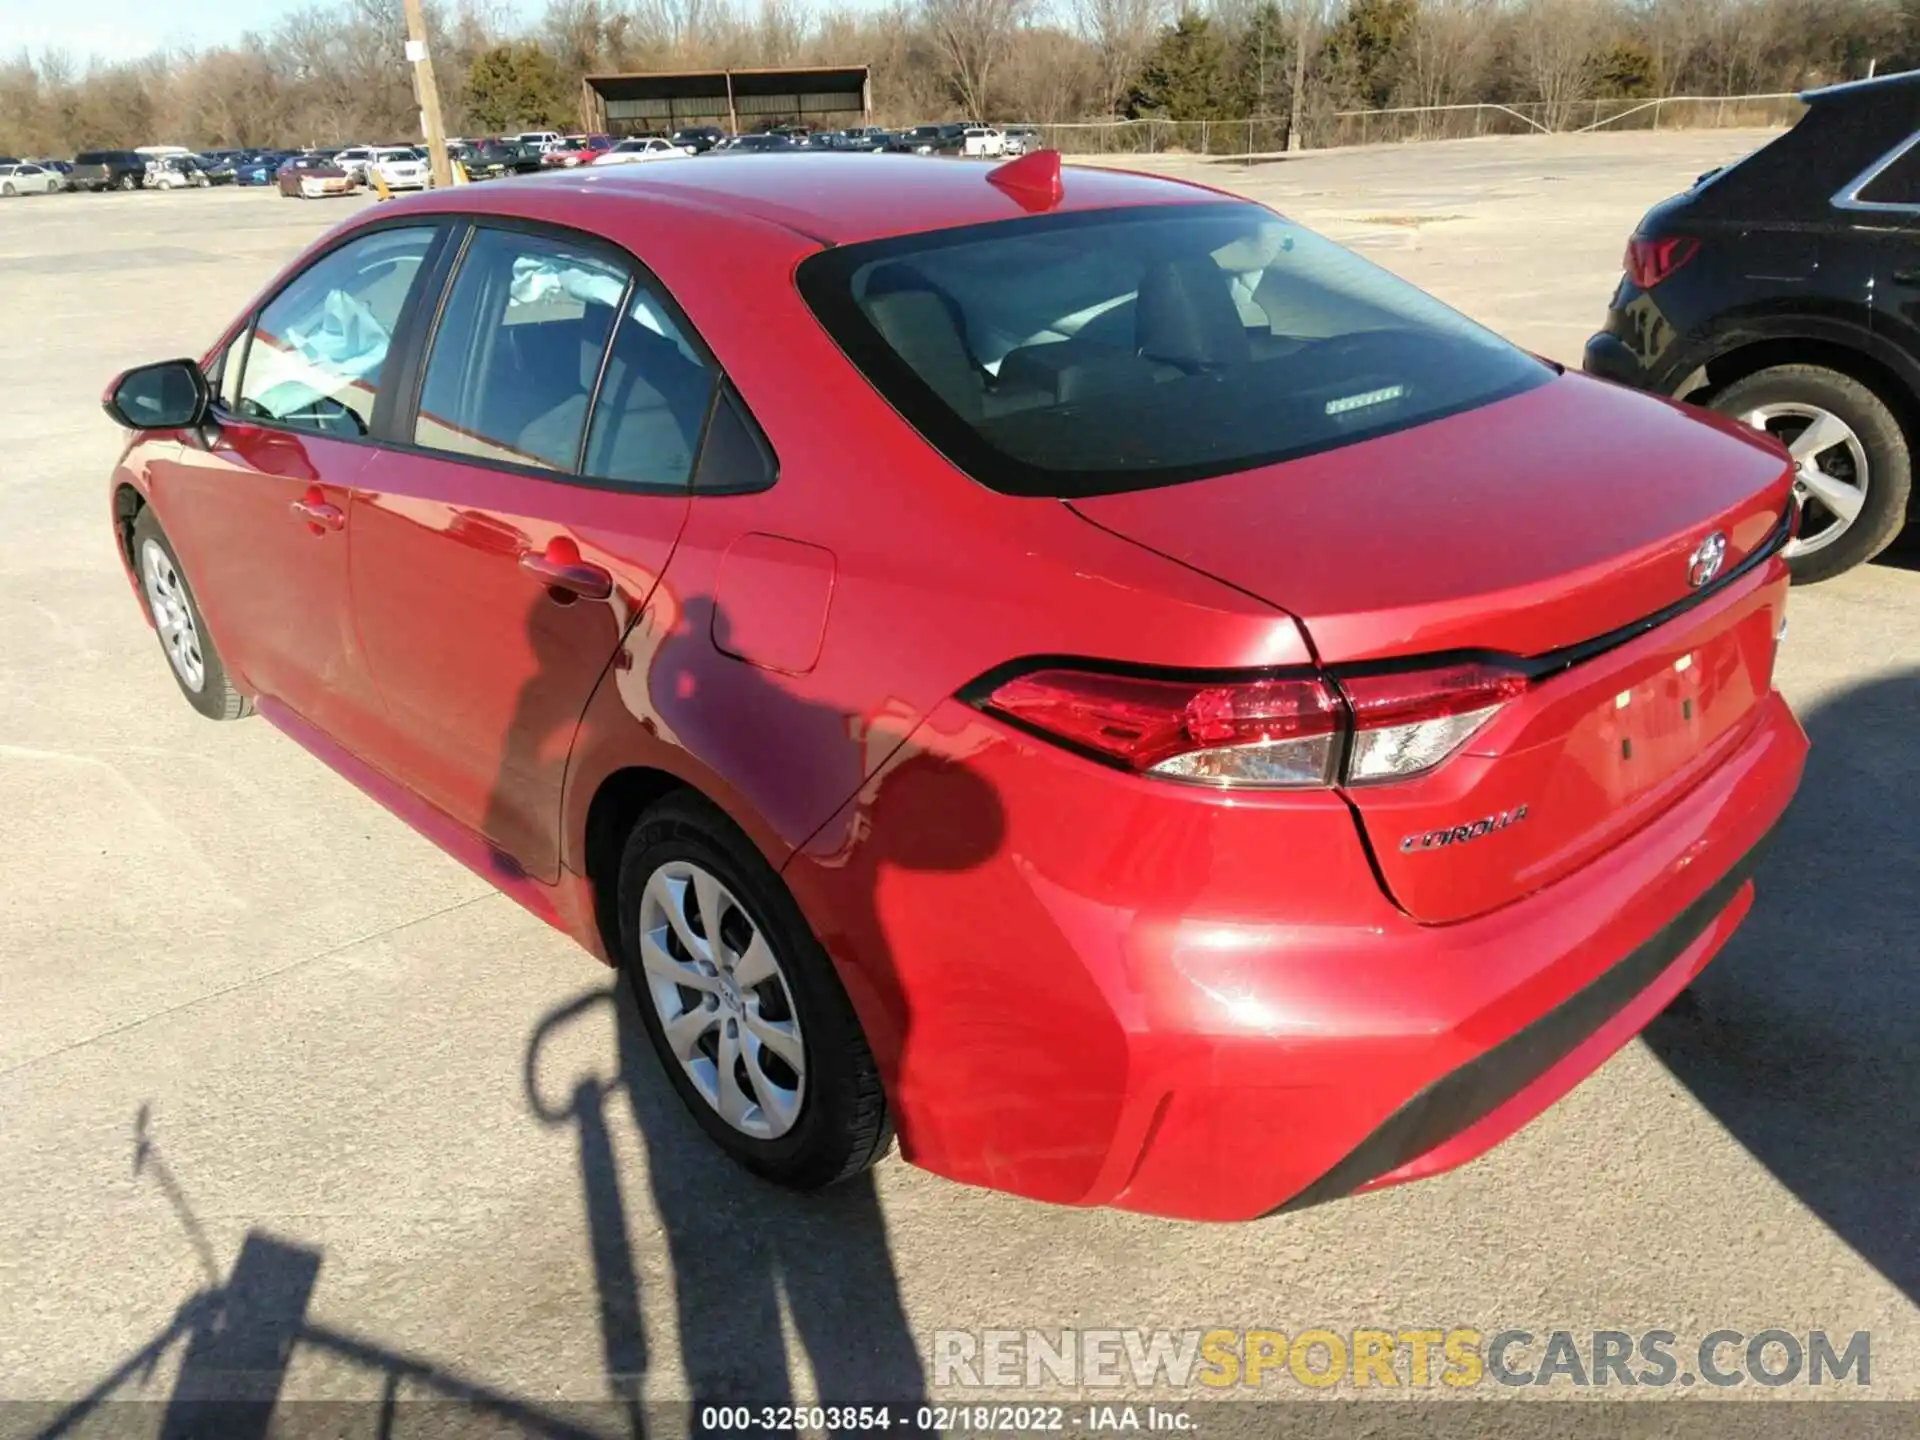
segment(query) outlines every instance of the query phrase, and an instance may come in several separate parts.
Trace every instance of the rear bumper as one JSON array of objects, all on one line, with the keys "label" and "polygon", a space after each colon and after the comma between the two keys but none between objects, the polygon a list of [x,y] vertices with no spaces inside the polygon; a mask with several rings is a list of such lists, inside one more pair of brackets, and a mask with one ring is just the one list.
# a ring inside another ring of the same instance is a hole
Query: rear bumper
[{"label": "rear bumper", "polygon": [[787,879],[841,972],[885,1076],[907,1159],[941,1174],[1046,1200],[1209,1220],[1239,1220],[1437,1173],[1483,1153],[1566,1093],[1642,1028],[1707,963],[1746,913],[1759,847],[1795,793],[1806,752],[1805,736],[1778,693],[1769,693],[1740,744],[1682,799],[1579,871],[1494,912],[1450,925],[1417,925],[1383,896],[1343,802],[1317,794],[1225,805],[1163,783],[1118,777],[1004,730],[956,703],[943,707],[847,809],[787,864]]},{"label": "rear bumper", "polygon": [[1600,331],[1589,338],[1584,350],[1583,369],[1588,374],[1638,389],[1651,388],[1646,370],[1639,358],[1621,338],[1607,331]]},{"label": "rear bumper", "polygon": [[1331,1169],[1278,1209],[1289,1211],[1449,1169],[1485,1151],[1550,1105],[1635,1033],[1694,977],[1744,916],[1751,902],[1751,880],[1767,847],[1771,831],[1682,912],[1585,987],[1476,1058],[1443,1076],[1413,1096]]}]

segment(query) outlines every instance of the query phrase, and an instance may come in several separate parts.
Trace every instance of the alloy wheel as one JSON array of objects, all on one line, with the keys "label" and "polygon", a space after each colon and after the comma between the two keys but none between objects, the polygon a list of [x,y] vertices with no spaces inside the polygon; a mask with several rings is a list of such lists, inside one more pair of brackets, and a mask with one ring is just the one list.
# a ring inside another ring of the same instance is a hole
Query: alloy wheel
[{"label": "alloy wheel", "polygon": [[148,538],[142,548],[142,568],[145,590],[153,620],[171,664],[183,684],[195,694],[201,692],[206,682],[206,667],[197,626],[184,584],[172,559],[160,545]]},{"label": "alloy wheel", "polygon": [[1804,506],[1800,532],[1785,551],[1789,559],[1817,552],[1832,544],[1849,530],[1865,506],[1870,478],[1865,449],[1854,429],[1832,412],[1813,405],[1783,402],[1756,407],[1742,415],[1744,422],[1776,437],[1786,445],[1795,463],[1794,489]]},{"label": "alloy wheel", "polygon": [[646,993],[657,1014],[669,1049],[698,1092],[729,1126],[747,1136],[768,1141],[784,1135],[798,1120],[805,1095],[806,1050],[785,972],[767,936],[723,882],[699,864],[671,860],[657,867],[647,881],[640,901],[639,946]]}]

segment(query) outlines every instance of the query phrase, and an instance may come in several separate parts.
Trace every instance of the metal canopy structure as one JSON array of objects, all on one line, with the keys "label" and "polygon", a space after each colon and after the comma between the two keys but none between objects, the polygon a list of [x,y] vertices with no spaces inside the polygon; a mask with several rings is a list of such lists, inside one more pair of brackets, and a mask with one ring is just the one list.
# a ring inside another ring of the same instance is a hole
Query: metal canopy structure
[{"label": "metal canopy structure", "polygon": [[671,132],[687,126],[718,125],[735,132],[767,128],[777,124],[798,124],[820,129],[871,123],[871,86],[869,68],[860,66],[660,72],[586,76],[582,83],[582,121],[584,130],[595,133]]}]

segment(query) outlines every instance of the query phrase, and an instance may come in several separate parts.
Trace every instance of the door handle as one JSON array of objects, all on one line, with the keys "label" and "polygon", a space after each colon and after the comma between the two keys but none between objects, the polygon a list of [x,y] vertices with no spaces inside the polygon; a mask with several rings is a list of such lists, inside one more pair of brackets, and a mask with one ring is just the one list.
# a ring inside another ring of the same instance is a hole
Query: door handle
[{"label": "door handle", "polygon": [[557,542],[546,553],[531,551],[524,552],[518,561],[522,571],[550,589],[588,600],[606,600],[613,594],[613,580],[610,570],[580,559],[576,548]]},{"label": "door handle", "polygon": [[304,522],[317,534],[323,529],[337,531],[345,526],[346,514],[341,508],[311,496],[290,503],[290,511],[294,517]]}]

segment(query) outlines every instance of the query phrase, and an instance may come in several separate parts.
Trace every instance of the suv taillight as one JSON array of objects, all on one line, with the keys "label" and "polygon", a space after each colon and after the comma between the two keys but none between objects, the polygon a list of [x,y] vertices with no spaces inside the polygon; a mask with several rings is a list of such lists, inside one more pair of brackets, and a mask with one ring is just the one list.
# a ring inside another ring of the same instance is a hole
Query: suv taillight
[{"label": "suv taillight", "polygon": [[1652,289],[1692,259],[1699,251],[1699,240],[1688,236],[1666,236],[1655,238],[1636,236],[1629,240],[1622,265],[1633,284],[1643,291]]},{"label": "suv taillight", "polygon": [[1469,662],[1385,673],[1287,676],[1251,680],[1163,679],[1066,668],[1039,668],[999,682],[972,699],[979,708],[1082,753],[1140,774],[1230,788],[1326,788],[1406,779],[1429,771],[1459,751],[1528,682],[1522,672],[1491,663]]}]

